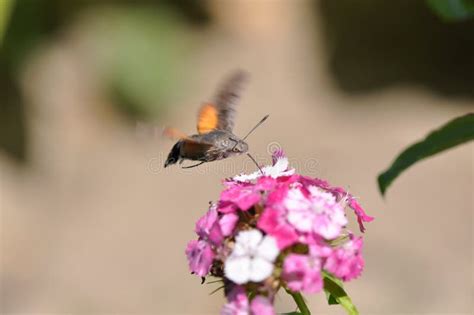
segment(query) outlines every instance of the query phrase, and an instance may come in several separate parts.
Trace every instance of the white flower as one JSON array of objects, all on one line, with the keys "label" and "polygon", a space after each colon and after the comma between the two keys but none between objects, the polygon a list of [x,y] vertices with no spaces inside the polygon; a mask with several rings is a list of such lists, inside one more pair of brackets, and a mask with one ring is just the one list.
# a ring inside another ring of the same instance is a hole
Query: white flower
[{"label": "white flower", "polygon": [[289,169],[289,162],[287,157],[281,152],[280,154],[274,154],[273,158],[274,162],[272,166],[266,166],[261,168],[261,171],[259,170],[250,174],[242,174],[235,176],[232,178],[234,181],[247,182],[257,179],[262,176],[269,176],[273,178],[277,178],[283,176],[289,176],[295,174],[295,169]]},{"label": "white flower", "polygon": [[273,237],[268,235],[264,237],[258,229],[252,229],[254,230],[242,231],[235,237],[235,246],[231,254],[226,260],[224,270],[227,278],[237,284],[243,284],[250,281],[259,282],[265,279],[271,275],[274,267],[273,263],[278,255],[279,251],[276,241]]}]

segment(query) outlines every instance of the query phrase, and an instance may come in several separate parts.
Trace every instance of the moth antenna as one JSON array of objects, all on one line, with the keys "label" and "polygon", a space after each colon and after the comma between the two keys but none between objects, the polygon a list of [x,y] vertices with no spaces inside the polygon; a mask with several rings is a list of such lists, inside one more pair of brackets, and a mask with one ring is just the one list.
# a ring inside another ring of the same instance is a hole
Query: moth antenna
[{"label": "moth antenna", "polygon": [[255,164],[260,171],[263,177],[264,174],[261,168],[253,157],[250,153],[247,153],[247,154],[249,157]]},{"label": "moth antenna", "polygon": [[252,128],[242,140],[244,140],[258,127],[270,116],[268,115],[265,116]]}]

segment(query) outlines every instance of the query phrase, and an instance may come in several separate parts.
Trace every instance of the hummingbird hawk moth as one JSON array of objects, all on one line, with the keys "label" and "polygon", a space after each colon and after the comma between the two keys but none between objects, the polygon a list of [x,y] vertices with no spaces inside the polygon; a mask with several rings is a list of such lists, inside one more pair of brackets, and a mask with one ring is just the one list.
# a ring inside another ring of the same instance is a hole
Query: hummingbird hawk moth
[{"label": "hummingbird hawk moth", "polygon": [[245,153],[258,165],[253,158],[248,152],[248,145],[245,140],[257,127],[267,119],[269,115],[267,115],[241,139],[233,133],[234,122],[236,109],[244,83],[247,81],[247,74],[242,71],[237,71],[224,81],[217,94],[213,102],[204,103],[201,107],[198,113],[197,129],[198,133],[189,136],[178,131],[172,128],[166,128],[163,133],[169,137],[178,140],[171,150],[165,162],[164,167],[177,163],[181,164],[185,160],[199,161],[199,163],[182,168],[189,168],[198,166],[204,163],[228,158],[228,157],[240,155]]}]

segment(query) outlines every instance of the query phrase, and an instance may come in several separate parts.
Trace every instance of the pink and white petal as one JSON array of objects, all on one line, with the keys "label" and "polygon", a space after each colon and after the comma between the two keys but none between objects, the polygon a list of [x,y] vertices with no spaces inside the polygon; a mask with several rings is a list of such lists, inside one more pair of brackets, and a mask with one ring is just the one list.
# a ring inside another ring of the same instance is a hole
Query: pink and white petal
[{"label": "pink and white petal", "polygon": [[308,189],[313,197],[315,197],[324,201],[326,204],[331,205],[335,204],[336,202],[336,198],[333,194],[322,189],[316,186],[309,186]]},{"label": "pink and white petal", "polygon": [[287,218],[289,223],[295,227],[298,231],[303,232],[309,232],[312,230],[313,226],[313,222],[315,218],[315,213],[311,209],[305,208],[302,208],[298,209],[294,209],[288,210]]},{"label": "pink and white petal", "polygon": [[302,191],[298,188],[292,188],[287,191],[286,197],[284,201],[284,204],[287,209],[291,210],[295,209],[296,210],[307,208],[309,208],[310,204],[310,201],[303,195]]},{"label": "pink and white petal", "polygon": [[338,237],[340,232],[342,228],[339,224],[333,222],[328,216],[324,215],[320,215],[315,218],[314,222],[313,231],[317,234],[328,240],[334,239],[334,238]]}]

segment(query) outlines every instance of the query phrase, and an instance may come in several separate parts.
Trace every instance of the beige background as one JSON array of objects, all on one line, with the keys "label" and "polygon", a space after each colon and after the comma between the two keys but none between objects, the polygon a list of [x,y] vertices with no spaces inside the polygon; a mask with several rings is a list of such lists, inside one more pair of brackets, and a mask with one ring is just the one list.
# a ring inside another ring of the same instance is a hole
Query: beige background
[{"label": "beige background", "polygon": [[[213,163],[205,167],[185,171],[175,167],[164,170],[160,167],[173,142],[157,137],[144,137],[111,110],[102,94],[95,74],[94,51],[87,43],[95,35],[83,29],[80,18],[67,32],[38,52],[21,74],[24,96],[28,99],[29,144],[31,163],[26,167],[19,167],[5,155],[0,154],[1,266],[1,314],[216,314],[224,301],[220,293],[208,296],[215,286],[203,284],[188,272],[184,251],[187,241],[193,238],[194,221],[205,212],[208,201],[218,198],[221,179],[242,169],[255,170],[245,157]],[[362,314],[473,314],[473,146],[464,145],[418,164],[402,175],[389,190],[384,200],[378,192],[375,178],[404,147],[450,119],[473,109],[472,100],[455,100],[441,97],[430,91],[411,86],[394,87],[362,96],[344,95],[336,88],[329,75],[318,20],[313,20],[304,2],[215,2],[210,4],[218,23],[199,32],[204,44],[188,61],[194,68],[192,76],[180,78],[186,88],[175,101],[177,105],[158,124],[174,125],[187,132],[193,132],[196,111],[200,103],[213,94],[220,79],[236,66],[248,70],[252,77],[239,109],[235,133],[242,135],[267,112],[272,116],[250,139],[251,152],[262,161],[269,161],[268,147],[281,146],[301,173],[324,178],[349,189],[376,220],[368,226],[365,249],[366,269],[361,278],[347,284],[347,289]],[[321,294],[307,297],[314,314],[343,314],[342,308],[327,306]],[[277,303],[279,313],[295,310],[293,304],[282,292]]]}]

